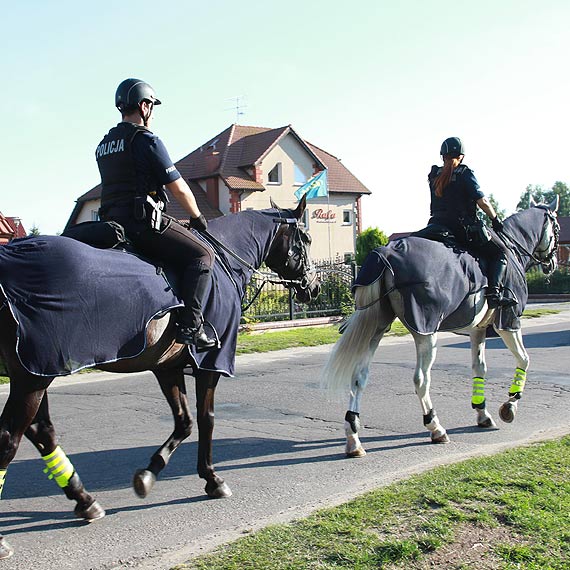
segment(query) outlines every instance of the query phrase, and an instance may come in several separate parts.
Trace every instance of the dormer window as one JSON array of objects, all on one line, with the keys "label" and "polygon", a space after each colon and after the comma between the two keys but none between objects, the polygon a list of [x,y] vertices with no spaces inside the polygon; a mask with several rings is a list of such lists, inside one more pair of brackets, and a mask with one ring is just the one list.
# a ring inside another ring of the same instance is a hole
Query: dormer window
[{"label": "dormer window", "polygon": [[281,184],[281,163],[277,163],[269,173],[268,176],[268,183],[273,184]]}]

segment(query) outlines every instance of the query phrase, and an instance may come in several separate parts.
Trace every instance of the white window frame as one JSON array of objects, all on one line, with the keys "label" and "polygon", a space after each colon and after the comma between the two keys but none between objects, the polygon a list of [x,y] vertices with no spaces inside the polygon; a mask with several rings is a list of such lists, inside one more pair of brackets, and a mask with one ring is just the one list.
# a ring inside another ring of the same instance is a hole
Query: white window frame
[{"label": "white window frame", "polygon": [[[343,218],[342,225],[347,226],[352,225],[353,223],[353,211],[351,210],[343,210]],[[348,214],[348,221],[345,221],[345,214]]]},{"label": "white window frame", "polygon": [[[282,182],[282,164],[283,163],[279,162],[275,164],[275,166],[269,171],[268,176],[268,184],[273,185],[280,185]],[[270,179],[271,175],[275,170],[277,174],[277,181],[271,181]]]}]

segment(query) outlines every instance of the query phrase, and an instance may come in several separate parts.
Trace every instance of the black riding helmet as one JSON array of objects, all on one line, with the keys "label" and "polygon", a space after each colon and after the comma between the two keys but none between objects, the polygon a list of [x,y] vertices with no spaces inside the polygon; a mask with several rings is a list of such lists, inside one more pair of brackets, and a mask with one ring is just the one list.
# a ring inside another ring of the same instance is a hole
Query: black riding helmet
[{"label": "black riding helmet", "polygon": [[464,147],[462,141],[457,137],[449,137],[442,143],[440,153],[442,156],[447,155],[451,155],[457,157],[464,154]]},{"label": "black riding helmet", "polygon": [[129,78],[120,83],[116,91],[115,98],[115,106],[121,111],[129,108],[136,109],[142,101],[147,101],[152,103],[160,106],[161,102],[156,96],[154,89],[147,83],[141,80],[133,78]]}]

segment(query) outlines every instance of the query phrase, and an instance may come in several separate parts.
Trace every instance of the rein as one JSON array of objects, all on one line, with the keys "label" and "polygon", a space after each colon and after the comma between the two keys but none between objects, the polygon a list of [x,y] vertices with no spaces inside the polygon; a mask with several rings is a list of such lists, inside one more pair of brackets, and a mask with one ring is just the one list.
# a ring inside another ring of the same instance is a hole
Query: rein
[{"label": "rein", "polygon": [[[550,238],[549,243],[547,248],[543,250],[539,250],[539,253],[547,252],[547,255],[543,258],[538,257],[534,252],[528,251],[526,247],[519,243],[519,242],[503,229],[503,232],[497,232],[498,235],[508,248],[516,252],[520,256],[520,252],[515,250],[510,246],[515,246],[535,262],[533,265],[544,265],[549,264],[555,256],[558,248],[560,227],[554,215],[544,208],[540,208],[546,210],[546,219],[543,226],[543,230],[546,225],[546,221],[549,220],[552,222],[554,236]],[[551,249],[552,240],[554,240],[554,244]],[[503,238],[507,238],[511,245],[507,241]]]},{"label": "rein", "polygon": [[[207,231],[200,232],[204,239],[224,251],[249,270],[261,277],[262,283],[257,289],[253,297],[246,306],[242,306],[242,312],[245,312],[255,301],[267,283],[278,284],[290,288],[296,285],[303,289],[308,288],[316,278],[316,273],[310,281],[304,275],[302,279],[286,279],[282,278],[278,275],[278,279],[271,279],[248,262],[206,230]],[[300,234],[299,223],[296,218],[282,218],[278,209],[279,217],[273,219],[274,223],[285,224],[295,227],[296,232]],[[164,217],[185,227],[190,227],[169,215],[163,214]],[[303,267],[306,273],[306,252],[303,250]],[[289,249],[289,257],[284,266],[287,267],[291,254],[291,246]]]}]

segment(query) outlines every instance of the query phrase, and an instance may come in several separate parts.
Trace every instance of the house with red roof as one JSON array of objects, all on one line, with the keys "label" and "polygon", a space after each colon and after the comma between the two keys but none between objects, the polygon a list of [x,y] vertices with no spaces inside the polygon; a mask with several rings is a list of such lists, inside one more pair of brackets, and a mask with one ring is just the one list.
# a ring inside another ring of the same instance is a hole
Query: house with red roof
[{"label": "house with red roof", "polygon": [[[295,191],[316,174],[327,168],[329,195],[308,200],[304,221],[312,236],[312,258],[319,259],[343,257],[354,254],[356,237],[362,230],[362,197],[371,193],[335,156],[300,137],[290,125],[274,129],[233,124],[174,164],[193,191],[201,212],[209,219],[249,209],[262,209],[270,207],[270,198],[283,208],[296,207]],[[101,190],[100,184],[78,198],[67,226],[97,219]],[[173,198],[168,206],[168,213],[184,222],[189,218]]]},{"label": "house with red roof", "polygon": [[0,211],[0,245],[4,245],[16,238],[26,237],[27,234],[19,217],[4,217]]}]

